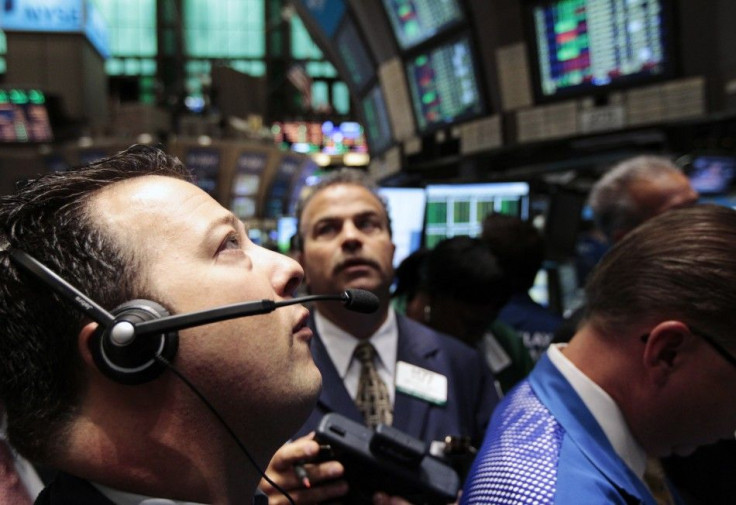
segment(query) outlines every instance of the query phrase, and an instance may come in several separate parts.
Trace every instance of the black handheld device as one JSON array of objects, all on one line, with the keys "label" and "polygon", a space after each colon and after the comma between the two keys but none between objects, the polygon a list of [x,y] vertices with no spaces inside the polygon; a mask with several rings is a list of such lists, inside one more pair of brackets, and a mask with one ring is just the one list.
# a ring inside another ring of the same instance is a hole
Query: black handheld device
[{"label": "black handheld device", "polygon": [[316,430],[315,439],[322,444],[328,444],[331,448],[333,457],[345,466],[345,478],[351,488],[346,503],[370,503],[373,492],[380,491],[402,497],[415,504],[444,505],[455,501],[460,487],[460,480],[455,470],[442,461],[430,455],[424,442],[390,426],[380,425],[374,430],[336,413],[330,413],[323,417]]}]

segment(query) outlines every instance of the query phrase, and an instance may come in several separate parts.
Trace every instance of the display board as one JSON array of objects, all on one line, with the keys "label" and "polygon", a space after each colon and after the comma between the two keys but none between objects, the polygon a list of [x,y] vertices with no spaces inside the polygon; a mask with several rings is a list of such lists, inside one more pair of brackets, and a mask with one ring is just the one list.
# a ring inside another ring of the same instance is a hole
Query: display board
[{"label": "display board", "polygon": [[379,194],[386,199],[392,230],[392,240],[396,247],[392,264],[396,267],[410,254],[421,247],[424,222],[424,211],[426,203],[426,191],[422,188],[405,188],[383,187],[379,189]]},{"label": "display board", "polygon": [[53,141],[53,135],[44,93],[37,89],[23,89],[14,88],[10,89],[0,89],[0,143],[28,143]]},{"label": "display board", "polygon": [[335,123],[331,121],[319,122],[297,121],[274,122],[271,128],[276,145],[283,150],[289,150],[305,154],[322,153],[333,155],[351,152],[367,152],[368,148],[362,125],[356,122],[349,122]]},{"label": "display board", "polygon": [[533,51],[535,86],[538,98],[543,99],[583,94],[598,90],[652,81],[672,75],[674,71],[673,39],[669,0],[538,0],[530,3],[525,10]]},{"label": "display board", "polygon": [[425,247],[432,248],[440,241],[446,238],[459,235],[478,236],[482,230],[482,221],[488,213],[500,213],[528,219],[529,213],[529,184],[525,182],[500,182],[496,183],[456,184],[427,185],[426,189],[427,199],[425,227]]},{"label": "display board", "polygon": [[445,43],[411,58],[406,63],[406,70],[417,127],[420,132],[425,132],[439,126],[480,115],[484,109],[476,71],[475,63],[468,35],[457,40]]},{"label": "display board", "polygon": [[383,94],[381,87],[377,85],[364,97],[361,103],[365,125],[365,131],[369,149],[372,155],[377,155],[385,151],[392,143],[391,125]]},{"label": "display board", "polygon": [[465,17],[458,0],[383,0],[384,6],[399,47],[404,50],[409,49],[420,44],[447,29],[463,21]]},{"label": "display board", "polygon": [[344,68],[346,80],[350,84],[357,90],[362,90],[371,80],[375,79],[376,74],[375,70],[376,66],[363,39],[360,34],[357,26],[350,16],[345,16],[337,32],[334,40],[337,51],[341,58],[341,62]]}]

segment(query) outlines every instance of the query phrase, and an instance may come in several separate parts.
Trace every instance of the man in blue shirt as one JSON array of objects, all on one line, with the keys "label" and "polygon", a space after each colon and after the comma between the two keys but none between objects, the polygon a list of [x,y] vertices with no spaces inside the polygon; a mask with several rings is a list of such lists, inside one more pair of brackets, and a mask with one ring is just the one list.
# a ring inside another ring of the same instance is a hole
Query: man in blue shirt
[{"label": "man in blue shirt", "polygon": [[736,211],[723,207],[700,206],[666,212],[633,230],[610,251],[593,273],[587,288],[587,313],[582,325],[569,344],[552,345],[530,376],[505,398],[494,413],[487,435],[466,483],[461,503],[528,503],[551,504],[588,503],[677,503],[653,461],[669,454],[687,454],[702,445],[733,437],[736,426],[736,385],[735,284]]}]

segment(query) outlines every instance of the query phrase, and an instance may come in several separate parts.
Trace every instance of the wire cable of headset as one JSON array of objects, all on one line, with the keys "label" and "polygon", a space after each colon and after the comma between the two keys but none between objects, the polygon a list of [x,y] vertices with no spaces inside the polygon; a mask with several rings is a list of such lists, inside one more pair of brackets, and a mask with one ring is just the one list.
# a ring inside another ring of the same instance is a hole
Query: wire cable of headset
[{"label": "wire cable of headset", "polygon": [[274,482],[259,466],[248,450],[233,430],[224,419],[217,410],[201,392],[197,389],[195,385],[165,358],[162,356],[158,355],[154,358],[163,364],[170,370],[191,389],[194,394],[198,397],[213,414],[234,440],[243,453],[252,465],[265,480],[285,497],[291,505],[295,505],[295,503],[290,495],[279,485]]}]

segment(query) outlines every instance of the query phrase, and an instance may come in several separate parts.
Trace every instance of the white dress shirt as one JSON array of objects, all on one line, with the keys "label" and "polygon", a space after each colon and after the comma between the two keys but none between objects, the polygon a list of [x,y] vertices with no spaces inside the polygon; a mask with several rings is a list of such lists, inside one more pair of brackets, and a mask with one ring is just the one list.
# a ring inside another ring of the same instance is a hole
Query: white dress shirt
[{"label": "white dress shirt", "polygon": [[125,492],[110,488],[97,483],[91,482],[91,484],[111,501],[117,505],[204,505],[199,503],[149,497],[141,495]]},{"label": "white dress shirt", "polygon": [[643,449],[635,439],[631,433],[621,411],[611,396],[576,367],[560,350],[567,344],[555,344],[550,346],[547,353],[552,363],[571,385],[600,426],[616,453],[634,473],[643,481],[643,477],[646,466],[647,457]]},{"label": "white dress shirt", "polygon": [[[316,310],[314,316],[315,327],[326,348],[327,352],[351,397],[356,398],[361,368],[359,361],[353,358],[353,353],[360,341],[328,320]],[[396,316],[393,310],[389,310],[387,319],[381,326],[369,339],[377,354],[376,367],[379,375],[387,386],[392,406],[395,398],[394,382],[397,356],[398,338],[398,328]]]}]

